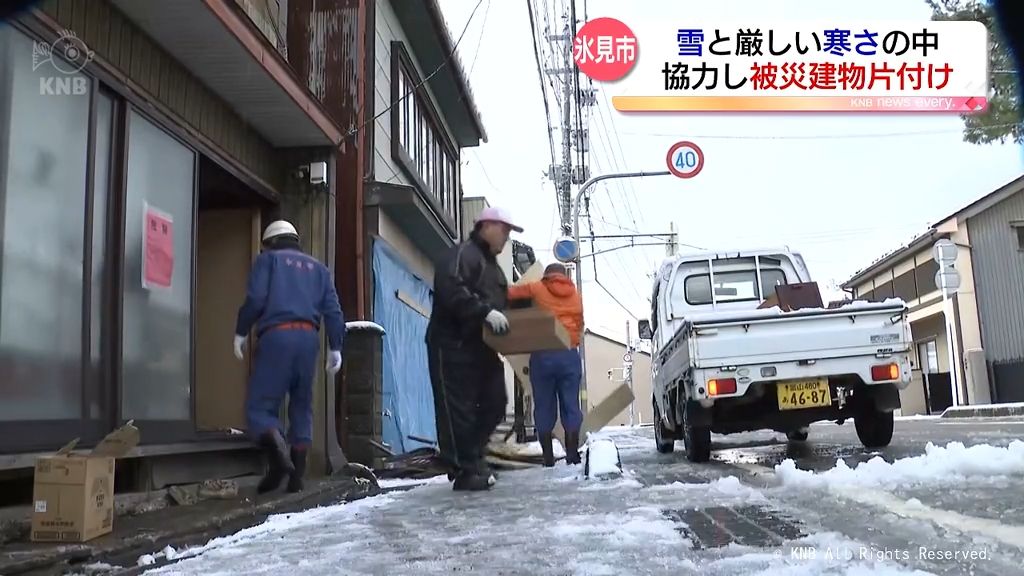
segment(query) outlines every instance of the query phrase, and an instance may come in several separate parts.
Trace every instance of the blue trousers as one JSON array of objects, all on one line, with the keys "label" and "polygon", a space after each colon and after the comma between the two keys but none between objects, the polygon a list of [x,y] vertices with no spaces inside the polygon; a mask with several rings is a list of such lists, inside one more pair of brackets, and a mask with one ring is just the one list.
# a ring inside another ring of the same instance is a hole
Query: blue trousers
[{"label": "blue trousers", "polygon": [[287,437],[292,447],[300,449],[309,447],[312,440],[312,388],[320,345],[317,331],[296,329],[273,329],[264,333],[259,339],[255,354],[253,372],[249,382],[246,412],[250,435],[257,439],[266,432],[276,429],[284,433],[279,418],[280,410],[286,394],[289,398],[288,407],[288,417],[289,427]]},{"label": "blue trousers", "polygon": [[535,428],[538,433],[550,433],[554,428],[559,413],[563,429],[567,431],[577,430],[581,427],[583,420],[579,397],[582,374],[581,359],[579,353],[575,348],[568,350],[542,351],[531,354],[529,367],[534,399],[534,418]]}]

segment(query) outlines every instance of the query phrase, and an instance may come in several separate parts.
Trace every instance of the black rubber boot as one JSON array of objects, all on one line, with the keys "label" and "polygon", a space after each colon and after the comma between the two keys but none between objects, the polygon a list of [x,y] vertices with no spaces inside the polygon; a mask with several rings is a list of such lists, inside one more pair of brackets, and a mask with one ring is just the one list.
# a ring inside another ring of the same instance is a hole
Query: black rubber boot
[{"label": "black rubber boot", "polygon": [[545,467],[553,467],[555,463],[553,448],[553,438],[551,433],[542,434],[537,434],[542,449],[543,465]]},{"label": "black rubber boot", "polygon": [[268,470],[256,488],[259,495],[277,489],[286,476],[294,472],[294,467],[289,456],[287,446],[279,431],[274,430],[261,435],[260,442],[268,461]]},{"label": "black rubber boot", "polygon": [[307,465],[307,450],[297,450],[293,448],[291,451],[291,460],[294,466],[294,471],[290,473],[287,488],[287,492],[292,493],[301,492],[304,488],[304,483],[303,481]]},{"label": "black rubber boot", "polygon": [[491,485],[496,483],[498,476],[496,472],[484,458],[483,458],[478,461],[477,468],[478,473],[485,478],[486,478]]},{"label": "black rubber boot", "polygon": [[566,452],[566,463],[570,465],[576,464],[580,464],[581,460],[579,450],[579,431],[574,431],[570,432],[566,432],[566,444],[565,448]]},{"label": "black rubber boot", "polygon": [[480,474],[475,470],[470,470],[459,474],[454,480],[453,487],[453,491],[488,491],[491,487],[487,477]]}]

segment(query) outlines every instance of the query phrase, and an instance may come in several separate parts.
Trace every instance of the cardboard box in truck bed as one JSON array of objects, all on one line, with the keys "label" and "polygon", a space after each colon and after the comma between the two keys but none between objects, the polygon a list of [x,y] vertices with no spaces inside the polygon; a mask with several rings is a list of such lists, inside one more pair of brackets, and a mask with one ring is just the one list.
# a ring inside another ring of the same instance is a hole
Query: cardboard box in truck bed
[{"label": "cardboard box in truck bed", "polygon": [[84,542],[111,532],[113,527],[115,459],[126,455],[139,442],[139,430],[130,422],[112,432],[87,454],[73,453],[77,438],[52,455],[40,457],[35,466],[31,539],[35,542]]}]

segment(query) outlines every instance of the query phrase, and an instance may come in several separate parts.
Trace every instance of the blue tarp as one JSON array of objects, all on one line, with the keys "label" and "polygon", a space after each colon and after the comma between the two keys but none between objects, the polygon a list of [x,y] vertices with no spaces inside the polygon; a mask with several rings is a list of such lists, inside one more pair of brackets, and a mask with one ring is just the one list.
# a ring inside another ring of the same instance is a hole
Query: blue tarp
[{"label": "blue tarp", "polygon": [[428,445],[408,438],[412,436],[436,442],[436,434],[433,399],[425,343],[425,337],[428,319],[399,298],[398,292],[429,313],[432,305],[431,287],[410,271],[398,253],[384,241],[375,238],[373,245],[374,320],[387,331],[383,341],[383,418],[382,441],[397,454],[402,454]]}]

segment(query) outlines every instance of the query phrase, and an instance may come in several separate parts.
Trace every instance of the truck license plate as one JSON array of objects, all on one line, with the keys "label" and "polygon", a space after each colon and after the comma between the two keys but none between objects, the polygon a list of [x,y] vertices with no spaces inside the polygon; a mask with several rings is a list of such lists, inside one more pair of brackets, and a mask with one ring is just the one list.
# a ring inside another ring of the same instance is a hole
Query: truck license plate
[{"label": "truck license plate", "polygon": [[830,391],[827,379],[782,383],[777,383],[777,392],[779,410],[789,410],[828,406],[832,405]]}]

